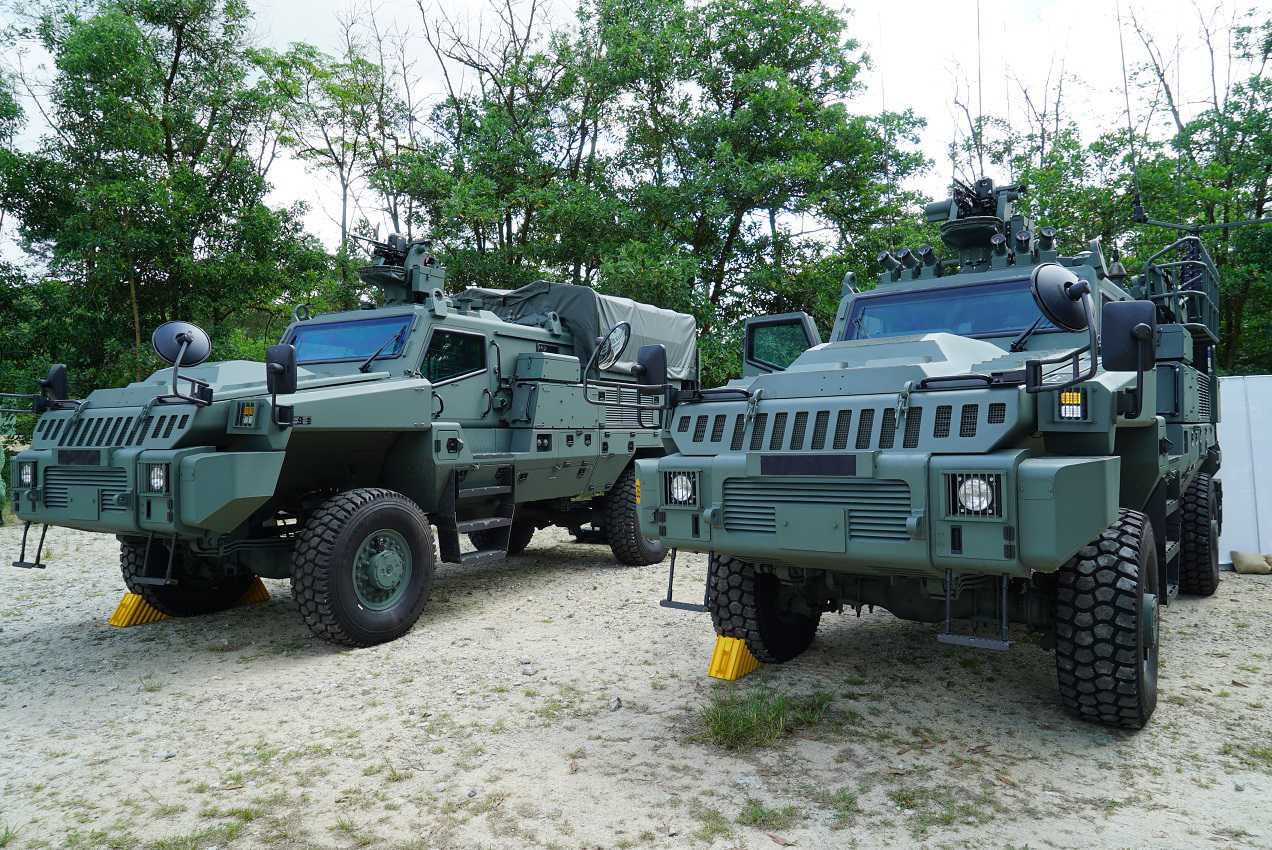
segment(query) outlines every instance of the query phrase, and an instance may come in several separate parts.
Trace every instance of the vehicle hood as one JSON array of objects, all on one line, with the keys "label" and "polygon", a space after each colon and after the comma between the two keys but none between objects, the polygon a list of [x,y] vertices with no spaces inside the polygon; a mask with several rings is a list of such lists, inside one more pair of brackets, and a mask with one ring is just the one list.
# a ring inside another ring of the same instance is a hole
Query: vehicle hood
[{"label": "vehicle hood", "polygon": [[[179,374],[201,380],[211,385],[216,401],[266,394],[264,363],[242,360],[231,360],[206,363],[193,367],[183,367]],[[94,390],[87,398],[90,408],[134,406],[144,404],[157,396],[170,393],[172,368],[165,368],[155,372],[142,381],[131,383],[125,387]],[[390,376],[382,372],[343,374],[320,373],[303,367],[298,367],[298,392],[313,388],[384,380]],[[189,391],[189,382],[181,381],[179,387],[184,393]]]},{"label": "vehicle hood", "polygon": [[1022,370],[1027,360],[1052,357],[1085,344],[1086,334],[1079,343],[1076,335],[1054,335],[1061,346],[1043,351],[1008,352],[991,342],[945,333],[825,343],[808,349],[785,371],[749,378],[733,385],[763,390],[763,398],[796,398],[814,396],[897,393],[909,382],[917,382],[925,378],[973,373],[986,374]]}]

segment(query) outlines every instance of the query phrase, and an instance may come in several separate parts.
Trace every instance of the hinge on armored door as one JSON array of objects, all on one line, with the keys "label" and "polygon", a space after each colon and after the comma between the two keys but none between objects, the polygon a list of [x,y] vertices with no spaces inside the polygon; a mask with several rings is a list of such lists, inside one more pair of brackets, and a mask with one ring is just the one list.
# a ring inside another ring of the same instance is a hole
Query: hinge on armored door
[{"label": "hinge on armored door", "polygon": [[753,391],[748,399],[745,411],[743,425],[743,434],[750,426],[751,422],[755,415],[757,406],[762,396],[762,388]]},{"label": "hinge on armored door", "polygon": [[905,420],[910,404],[910,398],[915,382],[911,380],[906,382],[903,388],[898,394],[895,410],[896,428],[904,433],[905,427]]}]

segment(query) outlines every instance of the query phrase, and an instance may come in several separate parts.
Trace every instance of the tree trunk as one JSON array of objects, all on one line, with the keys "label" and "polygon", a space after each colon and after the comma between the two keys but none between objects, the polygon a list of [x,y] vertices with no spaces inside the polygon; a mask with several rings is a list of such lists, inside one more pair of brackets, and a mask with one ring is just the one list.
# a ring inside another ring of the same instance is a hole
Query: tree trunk
[{"label": "tree trunk", "polygon": [[128,278],[133,321],[134,337],[134,360],[133,365],[134,381],[140,381],[141,331],[139,307],[134,269],[130,263]]}]

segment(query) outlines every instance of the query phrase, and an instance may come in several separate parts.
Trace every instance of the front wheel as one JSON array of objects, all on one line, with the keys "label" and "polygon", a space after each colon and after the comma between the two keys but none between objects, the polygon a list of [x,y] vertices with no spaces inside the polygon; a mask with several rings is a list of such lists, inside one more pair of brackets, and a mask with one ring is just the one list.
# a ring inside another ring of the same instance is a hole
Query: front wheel
[{"label": "front wheel", "polygon": [[292,557],[292,587],[302,618],[314,634],[332,642],[355,646],[367,646],[390,641],[409,631],[419,617],[427,601],[434,570],[433,535],[426,516],[415,503],[402,494],[383,489],[358,488],[328,498],[308,517]]},{"label": "front wheel", "polygon": [[128,591],[140,596],[156,610],[173,617],[189,617],[216,612],[233,607],[251,586],[253,576],[248,574],[210,578],[200,575],[186,550],[180,546],[173,555],[173,576],[178,582],[174,585],[156,585],[139,583],[137,579],[144,576],[158,577],[166,575],[169,556],[169,542],[151,541],[148,561],[146,543],[121,542],[120,562],[122,575]]},{"label": "front wheel", "polygon": [[665,546],[659,541],[643,537],[641,532],[638,513],[637,486],[635,467],[629,466],[620,476],[605,496],[604,521],[606,537],[614,556],[620,563],[631,566],[643,566],[659,563],[664,559],[666,552]]},{"label": "front wheel", "polygon": [[717,634],[744,640],[752,654],[761,661],[779,663],[791,660],[806,650],[813,640],[819,624],[821,612],[795,603],[802,600],[785,588],[774,574],[757,571],[756,565],[734,558],[713,553],[709,557],[707,584],[707,604]]},{"label": "front wheel", "polygon": [[1152,527],[1146,516],[1138,511],[1121,510],[1118,520],[1058,571],[1055,607],[1056,659],[1060,697],[1066,708],[1080,718],[1116,728],[1139,729],[1147,723],[1156,706],[1159,645],[1158,601],[1159,597],[1159,569]]}]

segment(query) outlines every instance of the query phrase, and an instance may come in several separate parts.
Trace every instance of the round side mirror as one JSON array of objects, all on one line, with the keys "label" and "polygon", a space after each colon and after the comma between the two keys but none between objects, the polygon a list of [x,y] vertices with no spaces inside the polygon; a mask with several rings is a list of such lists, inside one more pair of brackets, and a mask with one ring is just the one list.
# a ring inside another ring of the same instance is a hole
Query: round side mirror
[{"label": "round side mirror", "polygon": [[1031,279],[1031,292],[1040,311],[1052,324],[1064,330],[1075,332],[1086,330],[1090,321],[1081,302],[1082,297],[1089,289],[1085,281],[1067,268],[1055,263],[1046,263],[1035,267]]},{"label": "round side mirror", "polygon": [[[211,352],[211,343],[206,331],[191,323],[182,321],[170,321],[159,326],[152,334],[152,344],[158,356],[170,365],[179,366],[196,366],[207,360]],[[181,357],[181,363],[177,362],[177,357]],[[182,354],[183,343],[186,348]]]},{"label": "round side mirror", "polygon": [[630,339],[630,324],[626,322],[621,322],[616,325],[603,337],[598,345],[596,356],[596,368],[601,371],[609,370],[621,357]]}]

